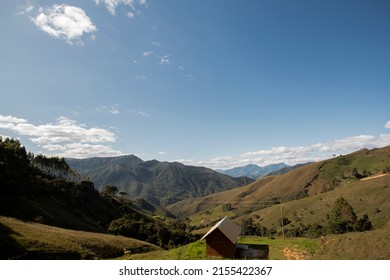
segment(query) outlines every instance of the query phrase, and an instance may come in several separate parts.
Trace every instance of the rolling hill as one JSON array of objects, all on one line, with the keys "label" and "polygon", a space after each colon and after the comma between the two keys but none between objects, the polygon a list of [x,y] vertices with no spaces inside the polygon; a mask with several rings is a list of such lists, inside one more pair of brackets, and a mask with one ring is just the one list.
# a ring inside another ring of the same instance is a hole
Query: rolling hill
[{"label": "rolling hill", "polygon": [[65,159],[70,167],[78,172],[81,176],[85,177],[94,182],[96,188],[99,189],[106,185],[115,185],[120,191],[125,193],[131,197],[140,197],[156,205],[160,205],[165,206],[187,198],[198,197],[222,191],[236,188],[247,184],[254,181],[248,177],[234,178],[221,174],[210,169],[202,167],[187,166],[176,162],[160,162],[156,160],[144,161],[133,155],[125,156],[105,158],[73,159]]},{"label": "rolling hill", "polygon": [[168,210],[174,213],[190,216],[200,212],[220,208],[224,204],[228,204],[242,215],[242,213],[249,212],[268,207],[281,201],[285,202],[318,195],[352,183],[371,175],[378,174],[382,174],[390,170],[390,146],[379,149],[369,150],[365,149],[346,155],[337,157],[319,162],[309,164],[291,171],[285,174],[274,176],[267,176],[245,186],[203,197],[187,199],[174,204],[167,207]]}]

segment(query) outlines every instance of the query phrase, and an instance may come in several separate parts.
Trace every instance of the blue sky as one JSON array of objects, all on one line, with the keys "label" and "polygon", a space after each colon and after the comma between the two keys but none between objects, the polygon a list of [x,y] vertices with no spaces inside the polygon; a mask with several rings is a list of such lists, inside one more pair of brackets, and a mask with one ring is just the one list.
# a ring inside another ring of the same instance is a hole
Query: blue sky
[{"label": "blue sky", "polygon": [[134,154],[145,160],[175,161],[214,168],[227,168],[254,163],[262,166],[283,161],[290,164],[322,159],[364,148],[382,147],[390,144],[390,1],[340,0],[336,1],[286,0],[213,0],[166,0],[123,0],[45,1],[6,0],[0,2],[0,94],[0,135],[18,138],[31,152],[70,157],[113,156],[125,154]]}]

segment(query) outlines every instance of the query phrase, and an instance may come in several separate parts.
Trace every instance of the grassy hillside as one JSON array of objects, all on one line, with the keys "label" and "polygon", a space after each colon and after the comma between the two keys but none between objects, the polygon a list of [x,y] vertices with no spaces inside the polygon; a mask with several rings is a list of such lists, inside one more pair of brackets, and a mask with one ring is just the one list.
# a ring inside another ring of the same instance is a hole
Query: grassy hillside
[{"label": "grassy hillside", "polygon": [[189,216],[204,211],[213,211],[215,207],[224,204],[229,204],[234,209],[237,217],[277,203],[279,201],[290,201],[302,198],[315,196],[323,193],[328,192],[376,174],[383,174],[384,171],[390,171],[390,147],[383,148],[370,150],[364,149],[354,153],[315,163],[309,164],[279,176],[270,176],[264,177],[246,186],[227,191],[214,194],[204,197],[184,200],[167,207],[168,210],[174,213]]},{"label": "grassy hillside", "polygon": [[[354,260],[390,260],[390,228],[388,227],[379,230],[375,230],[366,232],[350,233],[339,235],[330,235],[325,237],[313,239],[305,238],[270,238],[254,236],[243,236],[238,238],[238,243],[251,244],[265,244],[269,245],[269,260],[337,260],[341,259]],[[199,241],[174,249],[167,251],[155,251],[146,253],[136,254],[129,256],[121,257],[121,259],[128,259],[128,258],[140,260],[161,260],[165,259],[172,260],[178,259],[191,260],[206,260],[211,258],[206,256],[206,245],[204,240]]]},{"label": "grassy hillside", "polygon": [[[374,228],[378,229],[384,227],[390,219],[390,175],[379,177],[370,180],[362,180],[346,185],[339,187],[332,191],[294,201],[283,203],[283,215],[292,222],[285,227],[287,230],[302,225],[318,224],[326,226],[327,221],[327,214],[329,214],[336,199],[343,196],[353,208],[358,217],[362,217],[365,214],[367,214]],[[276,228],[280,231],[279,223],[278,222],[281,217],[281,208],[279,204],[271,207],[249,213],[240,217],[241,220],[249,217],[253,217],[255,221],[269,228]]]},{"label": "grassy hillside", "polygon": [[70,230],[54,227],[32,222],[27,222],[12,218],[0,216],[0,259],[103,259],[120,257],[124,255],[124,248],[133,252],[147,252],[162,249],[149,243],[130,238],[105,234]]}]

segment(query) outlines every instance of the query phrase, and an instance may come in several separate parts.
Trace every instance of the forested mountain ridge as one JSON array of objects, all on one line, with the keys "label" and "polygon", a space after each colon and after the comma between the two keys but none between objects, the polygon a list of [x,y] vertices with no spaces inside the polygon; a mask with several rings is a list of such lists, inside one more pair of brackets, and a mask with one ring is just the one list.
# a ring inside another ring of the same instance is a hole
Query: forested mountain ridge
[{"label": "forested mountain ridge", "polygon": [[154,204],[165,206],[187,198],[198,197],[218,192],[236,188],[250,183],[255,180],[247,177],[234,178],[217,172],[208,168],[202,167],[189,166],[176,162],[160,162],[156,160],[144,161],[133,155],[124,156],[105,158],[73,159],[66,159],[71,168],[75,170],[82,176],[94,182],[97,189],[101,189],[106,185],[115,185],[119,190],[131,197],[141,197]]},{"label": "forested mountain ridge", "polygon": [[[63,158],[54,157],[50,158],[40,155],[36,156],[27,152],[18,140],[0,138],[0,216],[12,217],[25,221],[30,221],[63,228],[93,232],[108,233],[116,234],[135,238],[149,242],[165,248],[187,243],[195,238],[181,221],[170,219],[169,213],[164,212],[160,218],[154,217],[156,209],[150,204],[140,199],[134,202],[123,197],[114,186],[108,186],[100,192],[94,188],[94,184],[90,181],[83,180],[68,166]],[[8,229],[4,232],[0,232],[0,244],[6,243],[9,238],[7,232],[13,233]],[[143,206],[148,207],[152,215],[141,211]],[[13,257],[12,252],[1,252],[8,257]]]}]

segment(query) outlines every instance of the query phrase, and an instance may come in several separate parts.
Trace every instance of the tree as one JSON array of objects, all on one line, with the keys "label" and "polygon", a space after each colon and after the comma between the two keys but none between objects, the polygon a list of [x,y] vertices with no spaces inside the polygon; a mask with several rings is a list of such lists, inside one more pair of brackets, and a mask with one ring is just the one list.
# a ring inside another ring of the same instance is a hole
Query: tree
[{"label": "tree", "polygon": [[357,168],[353,168],[352,172],[352,176],[356,178],[356,179],[360,179],[364,177],[358,172]]},{"label": "tree", "polygon": [[330,229],[332,233],[340,234],[357,230],[357,224],[358,220],[356,215],[351,205],[347,201],[347,200],[340,196],[335,202],[332,210],[328,220]]},{"label": "tree", "polygon": [[255,235],[256,233],[256,227],[254,223],[254,220],[250,217],[246,219],[243,219],[241,222],[241,234],[244,235]]},{"label": "tree", "polygon": [[27,186],[29,186],[32,180],[33,170],[30,164],[30,155],[28,155],[25,149],[18,140],[7,138],[4,139],[0,136],[0,192],[11,194],[15,194]]},{"label": "tree", "polygon": [[112,196],[116,195],[119,191],[117,187],[115,186],[109,185],[105,185],[107,186],[104,186],[101,192],[104,195],[108,196]]},{"label": "tree", "polygon": [[231,204],[229,203],[224,204],[222,206],[222,210],[225,212],[231,211],[233,209]]},{"label": "tree", "polygon": [[369,219],[367,214],[364,214],[363,218],[358,220],[357,230],[360,231],[368,231],[373,229],[373,227]]}]

